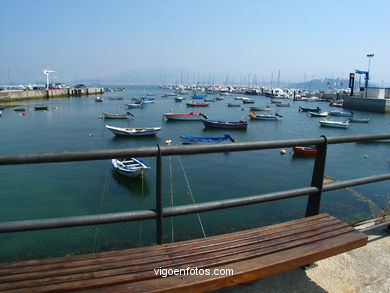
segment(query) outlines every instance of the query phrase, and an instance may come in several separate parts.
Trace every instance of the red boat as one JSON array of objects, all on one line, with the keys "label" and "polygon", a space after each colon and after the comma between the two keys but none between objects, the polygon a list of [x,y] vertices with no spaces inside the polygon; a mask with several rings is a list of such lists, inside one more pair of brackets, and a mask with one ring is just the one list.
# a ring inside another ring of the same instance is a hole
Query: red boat
[{"label": "red boat", "polygon": [[187,102],[186,105],[189,106],[207,106],[211,103],[208,102],[202,103],[191,102]]},{"label": "red boat", "polygon": [[294,152],[298,154],[308,154],[310,155],[317,154],[317,151],[316,146],[296,146],[294,147],[293,148]]}]

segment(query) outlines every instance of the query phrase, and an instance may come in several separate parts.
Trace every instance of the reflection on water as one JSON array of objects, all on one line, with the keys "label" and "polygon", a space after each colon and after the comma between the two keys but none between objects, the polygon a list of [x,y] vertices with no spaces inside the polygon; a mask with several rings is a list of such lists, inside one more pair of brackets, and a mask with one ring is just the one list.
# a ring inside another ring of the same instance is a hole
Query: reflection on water
[{"label": "reflection on water", "polygon": [[140,197],[147,196],[151,193],[151,188],[146,177],[147,176],[141,176],[133,178],[124,176],[124,175],[119,174],[114,170],[112,170],[112,174],[116,182],[120,185],[124,187],[131,192],[131,194],[135,195]]}]

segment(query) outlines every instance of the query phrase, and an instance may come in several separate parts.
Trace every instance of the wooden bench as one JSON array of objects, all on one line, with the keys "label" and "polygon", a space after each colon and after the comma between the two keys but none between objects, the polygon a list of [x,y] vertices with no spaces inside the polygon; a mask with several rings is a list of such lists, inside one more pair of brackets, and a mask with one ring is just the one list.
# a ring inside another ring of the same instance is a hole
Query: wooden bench
[{"label": "wooden bench", "polygon": [[[0,264],[0,291],[15,292],[65,292],[69,291],[96,292],[176,292],[187,290],[194,292],[201,292],[234,285],[303,266],[325,258],[363,246],[367,243],[367,236],[330,215],[319,215],[255,229],[181,242],[125,250],[38,260],[32,260]],[[161,269],[182,269],[182,274],[164,277],[154,271]],[[196,269],[210,269],[210,275],[185,275],[186,268],[191,268],[193,274]],[[213,275],[215,269],[226,269],[233,270],[233,275]]]}]

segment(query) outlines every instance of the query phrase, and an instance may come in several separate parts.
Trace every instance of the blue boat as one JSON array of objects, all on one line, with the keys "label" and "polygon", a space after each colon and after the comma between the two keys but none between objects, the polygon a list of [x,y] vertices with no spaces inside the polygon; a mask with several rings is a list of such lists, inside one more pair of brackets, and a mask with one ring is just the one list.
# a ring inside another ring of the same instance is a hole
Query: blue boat
[{"label": "blue boat", "polygon": [[234,122],[222,121],[213,120],[202,118],[199,119],[203,122],[203,123],[205,127],[223,128],[236,129],[242,129],[247,128],[248,123],[246,120],[242,120]]},{"label": "blue boat", "polygon": [[201,137],[187,136],[183,135],[179,137],[183,140],[183,144],[193,143],[202,142],[207,142],[214,143],[221,142],[229,140],[232,142],[236,142],[235,141],[228,132],[226,132],[223,137]]}]

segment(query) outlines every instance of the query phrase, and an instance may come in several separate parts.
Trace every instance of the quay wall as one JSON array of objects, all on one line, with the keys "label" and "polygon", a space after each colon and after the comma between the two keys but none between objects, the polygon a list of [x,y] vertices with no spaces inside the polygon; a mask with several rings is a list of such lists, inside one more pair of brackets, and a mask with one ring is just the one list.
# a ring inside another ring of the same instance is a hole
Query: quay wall
[{"label": "quay wall", "polygon": [[59,97],[63,97],[80,96],[87,95],[104,94],[104,88],[63,88],[65,89],[41,90],[32,90],[0,91],[0,102],[10,102],[23,100],[38,99],[52,98]]},{"label": "quay wall", "polygon": [[343,103],[343,108],[350,109],[366,111],[371,112],[390,113],[390,99],[366,98],[360,97],[343,96],[339,97],[342,98],[344,102]]}]

